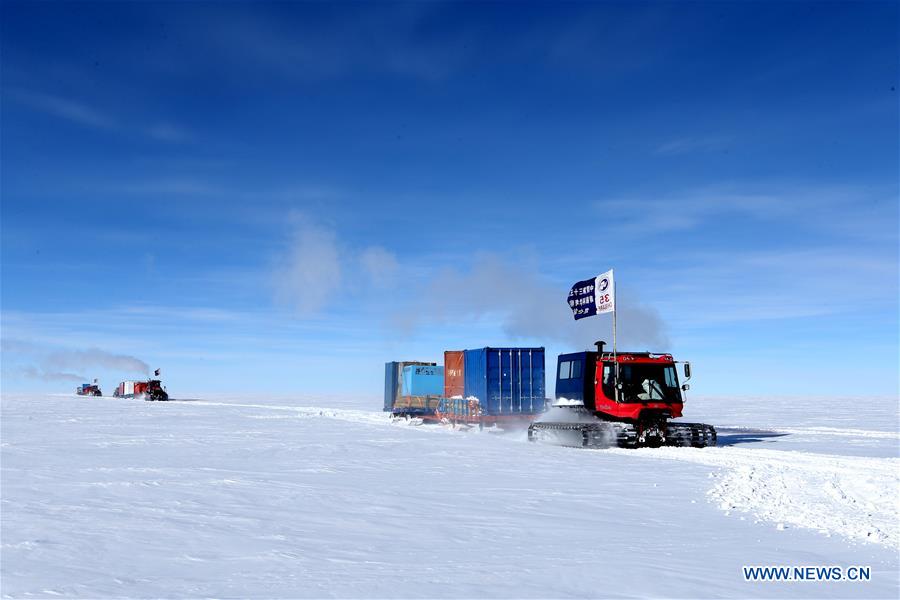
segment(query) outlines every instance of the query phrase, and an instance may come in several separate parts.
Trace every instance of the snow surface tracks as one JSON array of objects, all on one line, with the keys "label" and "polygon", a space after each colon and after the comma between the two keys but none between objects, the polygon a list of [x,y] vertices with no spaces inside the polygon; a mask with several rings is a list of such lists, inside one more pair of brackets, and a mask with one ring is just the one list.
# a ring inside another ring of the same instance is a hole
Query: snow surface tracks
[{"label": "snow surface tracks", "polygon": [[238,403],[198,400],[191,403],[195,405],[203,405],[242,408],[256,408],[292,413],[284,418],[327,418],[355,423],[385,425],[391,425],[390,416],[383,412],[359,410],[325,408],[283,405]]},{"label": "snow surface tracks", "polygon": [[640,456],[693,462],[723,469],[721,473],[712,474],[715,484],[708,494],[727,513],[733,510],[753,513],[761,519],[778,523],[780,528],[787,524],[817,530],[826,534],[836,533],[852,539],[900,547],[900,460],[893,458],[852,457],[803,452],[723,447],[712,449],[661,448],[635,451],[611,450],[606,452],[635,453]]},{"label": "snow surface tracks", "polygon": [[[716,481],[707,494],[726,514],[733,510],[751,513],[760,519],[777,523],[780,528],[789,525],[817,530],[827,535],[836,534],[858,541],[873,542],[900,549],[900,459],[844,456],[809,452],[726,447],[697,449],[689,448],[667,448],[632,450],[618,449],[596,450],[592,452],[623,454],[628,456],[692,462],[721,470],[710,475]],[[371,411],[260,404],[197,401],[197,404],[267,409],[291,413],[290,418],[324,418],[375,425],[389,425],[390,421],[384,413]],[[898,433],[851,429],[807,428],[800,430],[777,429],[785,433],[793,433],[898,439]]]}]

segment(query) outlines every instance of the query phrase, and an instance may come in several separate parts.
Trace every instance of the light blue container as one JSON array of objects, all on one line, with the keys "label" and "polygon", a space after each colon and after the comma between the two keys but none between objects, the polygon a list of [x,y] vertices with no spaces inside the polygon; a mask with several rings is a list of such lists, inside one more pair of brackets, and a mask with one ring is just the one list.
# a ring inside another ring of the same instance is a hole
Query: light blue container
[{"label": "light blue container", "polygon": [[408,361],[393,361],[385,363],[385,380],[384,411],[393,411],[398,400],[402,395],[411,395],[403,390],[403,372],[405,368],[413,365],[434,367],[436,363],[432,362]]},{"label": "light blue container", "polygon": [[409,365],[404,367],[402,373],[402,379],[401,396],[442,396],[444,388],[444,366]]}]

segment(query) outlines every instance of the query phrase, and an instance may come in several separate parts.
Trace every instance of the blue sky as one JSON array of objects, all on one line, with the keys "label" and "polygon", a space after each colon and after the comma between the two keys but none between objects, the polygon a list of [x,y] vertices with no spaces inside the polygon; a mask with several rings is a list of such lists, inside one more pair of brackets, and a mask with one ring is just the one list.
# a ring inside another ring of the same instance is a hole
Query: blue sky
[{"label": "blue sky", "polygon": [[615,267],[619,290],[620,347],[672,352],[694,363],[693,391],[705,394],[857,395],[898,393],[898,5],[892,2],[532,3],[2,3],[2,129],[2,388],[12,390],[68,391],[77,377],[99,377],[105,388],[159,366],[171,392],[240,391],[380,394],[385,360],[442,359],[442,350],[490,345],[544,345],[550,357],[611,337],[608,316],[574,322],[565,301],[570,284]]}]

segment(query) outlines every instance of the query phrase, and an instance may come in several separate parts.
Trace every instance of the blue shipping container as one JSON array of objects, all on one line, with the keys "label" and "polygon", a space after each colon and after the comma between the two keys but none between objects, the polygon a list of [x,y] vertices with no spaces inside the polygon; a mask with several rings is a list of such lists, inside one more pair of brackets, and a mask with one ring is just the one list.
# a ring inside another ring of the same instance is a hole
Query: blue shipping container
[{"label": "blue shipping container", "polygon": [[486,348],[465,351],[465,396],[478,398],[484,414],[492,416],[511,414],[531,414],[543,412],[545,403],[545,357],[544,348]]},{"label": "blue shipping container", "polygon": [[403,368],[402,377],[402,383],[401,396],[442,396],[444,387],[444,366],[409,365]]},{"label": "blue shipping container", "polygon": [[403,395],[411,395],[403,390],[403,384],[402,375],[404,368],[410,365],[435,366],[434,362],[404,361],[394,361],[385,363],[385,378],[384,411],[392,411],[398,399]]},{"label": "blue shipping container", "polygon": [[385,376],[384,411],[392,411],[396,399],[399,395],[399,380],[400,370],[398,362],[387,362],[385,365]]}]

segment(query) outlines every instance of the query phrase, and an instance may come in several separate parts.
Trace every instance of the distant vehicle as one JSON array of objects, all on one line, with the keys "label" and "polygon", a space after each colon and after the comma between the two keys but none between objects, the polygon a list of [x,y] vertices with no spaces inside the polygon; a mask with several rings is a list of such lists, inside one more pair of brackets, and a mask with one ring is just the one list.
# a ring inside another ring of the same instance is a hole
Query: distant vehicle
[{"label": "distant vehicle", "polygon": [[92,384],[86,383],[76,388],[76,394],[86,396],[94,396],[99,397],[103,395],[99,387],[96,382]]},{"label": "distant vehicle", "polygon": [[156,379],[144,381],[127,380],[120,383],[114,392],[114,397],[119,398],[139,398],[150,401],[165,401],[169,399],[168,395],[160,380]]}]

